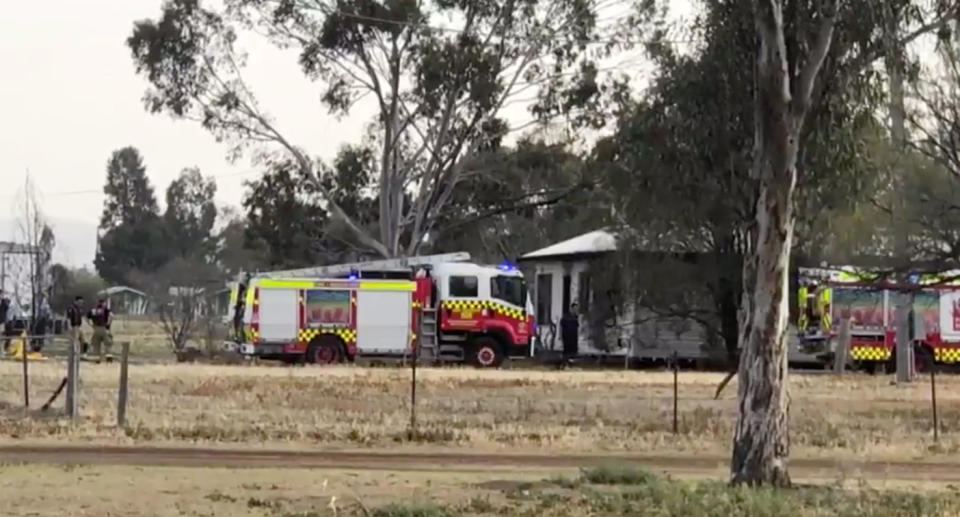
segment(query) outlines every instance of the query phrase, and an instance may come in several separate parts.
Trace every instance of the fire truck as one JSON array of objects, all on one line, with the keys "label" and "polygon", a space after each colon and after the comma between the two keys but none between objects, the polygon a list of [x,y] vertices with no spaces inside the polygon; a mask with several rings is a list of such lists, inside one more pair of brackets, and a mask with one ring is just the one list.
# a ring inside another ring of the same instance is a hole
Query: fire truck
[{"label": "fire truck", "polygon": [[915,354],[915,363],[922,368],[930,358],[939,363],[960,364],[960,283],[944,280],[956,275],[948,274],[939,276],[927,275],[918,277],[908,286],[881,282],[873,274],[848,267],[832,269],[801,269],[798,294],[797,328],[800,334],[801,348],[807,352],[821,351],[824,357],[832,354],[836,346],[841,321],[849,318],[851,334],[849,356],[855,365],[874,372],[879,367],[893,367],[896,348],[895,302],[898,291],[908,287],[913,294],[912,310],[908,322],[908,330]]},{"label": "fire truck", "polygon": [[330,364],[354,360],[359,357],[405,359],[416,353],[426,361],[466,362],[481,367],[498,367],[506,358],[532,355],[533,313],[522,273],[512,265],[488,266],[471,263],[466,252],[290,270],[243,274],[231,292],[234,336],[228,347],[249,357],[321,364]]}]

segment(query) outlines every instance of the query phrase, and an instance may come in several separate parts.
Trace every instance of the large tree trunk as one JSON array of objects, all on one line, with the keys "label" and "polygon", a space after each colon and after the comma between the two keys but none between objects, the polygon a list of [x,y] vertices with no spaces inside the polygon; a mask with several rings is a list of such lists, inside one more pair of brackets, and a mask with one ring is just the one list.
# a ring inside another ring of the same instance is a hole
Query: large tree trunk
[{"label": "large tree trunk", "polygon": [[[744,259],[744,288],[740,322],[741,355],[739,368],[738,417],[734,432],[730,482],[755,485],[766,484],[785,486],[790,484],[787,461],[789,453],[788,414],[787,350],[788,284],[789,260],[794,226],[793,197],[796,184],[796,164],[800,135],[812,88],[831,42],[836,8],[822,14],[817,35],[802,67],[791,66],[784,38],[783,0],[754,0],[755,23],[760,43],[756,75],[754,174],[759,186],[755,223],[751,230],[750,249]],[[791,70],[800,69],[795,84],[791,84]]]}]

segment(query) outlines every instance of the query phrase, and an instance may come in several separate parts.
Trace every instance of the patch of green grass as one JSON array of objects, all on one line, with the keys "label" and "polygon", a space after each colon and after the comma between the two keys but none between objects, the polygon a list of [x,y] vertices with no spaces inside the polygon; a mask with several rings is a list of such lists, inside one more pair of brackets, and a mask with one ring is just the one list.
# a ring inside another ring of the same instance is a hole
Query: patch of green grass
[{"label": "patch of green grass", "polygon": [[582,480],[590,484],[603,485],[639,485],[646,484],[657,481],[658,477],[654,474],[642,468],[630,465],[624,465],[612,464],[582,469],[581,474]]},{"label": "patch of green grass", "polygon": [[472,498],[466,503],[465,508],[468,512],[484,514],[489,513],[493,513],[498,509],[490,500],[489,496],[477,496]]},{"label": "patch of green grass", "polygon": [[223,493],[218,491],[214,491],[214,492],[207,495],[205,498],[213,502],[236,502],[238,498]]},{"label": "patch of green grass", "polygon": [[277,509],[280,507],[280,503],[276,501],[272,501],[258,498],[254,497],[250,497],[247,502],[247,506],[250,508],[256,508]]},{"label": "patch of green grass", "polygon": [[[571,514],[594,514],[616,516],[641,515],[693,515],[705,517],[725,517],[731,515],[748,515],[752,517],[807,516],[841,515],[845,517],[880,517],[960,515],[960,500],[955,493],[941,492],[910,493],[891,490],[878,491],[865,488],[850,490],[834,487],[803,487],[791,489],[755,488],[742,486],[732,487],[725,483],[710,481],[692,482],[668,480],[642,470],[625,467],[608,467],[600,469],[591,469],[583,471],[583,480],[591,484],[579,487],[579,497],[572,500],[577,506],[563,505],[562,510]],[[555,496],[542,495],[543,503],[539,507],[544,510],[556,508]]]},{"label": "patch of green grass", "polygon": [[370,510],[369,515],[372,517],[456,517],[462,514],[454,513],[442,507],[429,504],[408,503],[404,504],[397,503]]}]

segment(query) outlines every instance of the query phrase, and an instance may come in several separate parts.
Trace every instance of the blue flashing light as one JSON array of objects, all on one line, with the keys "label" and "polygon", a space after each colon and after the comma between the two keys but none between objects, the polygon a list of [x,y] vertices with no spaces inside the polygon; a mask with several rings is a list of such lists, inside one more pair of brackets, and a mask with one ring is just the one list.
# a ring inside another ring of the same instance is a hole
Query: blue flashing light
[{"label": "blue flashing light", "polygon": [[516,270],[516,267],[508,261],[505,261],[499,265],[498,269],[502,271],[512,271]]},{"label": "blue flashing light", "polygon": [[348,280],[352,280],[350,281],[357,280],[359,277],[359,273],[356,271],[351,271],[348,276]]}]

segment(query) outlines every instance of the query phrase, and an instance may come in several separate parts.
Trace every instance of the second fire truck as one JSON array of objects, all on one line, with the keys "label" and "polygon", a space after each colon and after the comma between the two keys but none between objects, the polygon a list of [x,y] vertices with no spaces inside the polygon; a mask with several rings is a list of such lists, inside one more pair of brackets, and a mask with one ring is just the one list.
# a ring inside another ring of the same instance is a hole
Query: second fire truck
[{"label": "second fire truck", "polygon": [[407,358],[419,348],[421,358],[440,361],[464,361],[480,367],[497,367],[508,357],[530,356],[533,316],[522,272],[509,265],[485,266],[471,263],[466,252],[244,275],[237,283],[232,294],[234,339],[230,346],[251,357],[329,364],[365,357],[376,358]]},{"label": "second fire truck", "polygon": [[898,286],[879,282],[868,273],[858,271],[852,268],[801,269],[798,293],[798,316],[797,323],[802,346],[808,349],[828,353],[832,352],[837,341],[841,321],[849,318],[851,334],[849,356],[853,362],[871,371],[879,366],[891,367],[895,356],[895,303],[897,291],[900,287],[909,287],[913,302],[908,321],[908,335],[916,353],[916,363],[921,367],[930,359],[938,363],[960,364],[960,286],[943,278],[931,276],[917,278],[911,286]]}]

